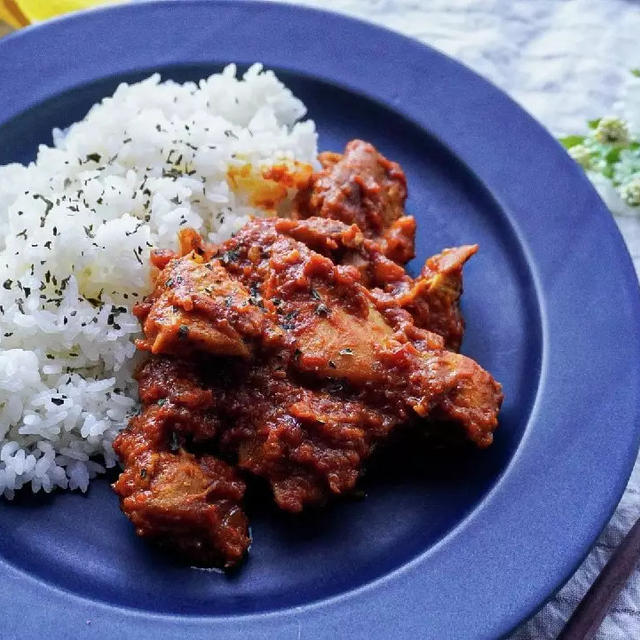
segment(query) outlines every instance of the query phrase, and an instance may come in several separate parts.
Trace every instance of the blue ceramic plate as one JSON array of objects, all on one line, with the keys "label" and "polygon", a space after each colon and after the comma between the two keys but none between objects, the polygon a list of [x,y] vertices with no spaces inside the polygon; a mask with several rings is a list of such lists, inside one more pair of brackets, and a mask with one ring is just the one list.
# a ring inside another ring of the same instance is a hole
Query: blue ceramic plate
[{"label": "blue ceramic plate", "polygon": [[0,163],[30,160],[39,143],[51,143],[51,129],[81,119],[91,104],[113,91],[120,81],[136,81],[155,71],[180,81],[206,76],[231,61],[243,66],[259,60],[275,71],[307,105],[320,130],[320,149],[340,149],[353,136],[369,140],[405,168],[411,190],[407,209],[418,217],[416,270],[428,255],[452,244],[478,242],[481,248],[466,270],[464,309],[469,325],[463,349],[503,382],[506,399],[495,444],[487,450],[442,459],[412,446],[410,455],[392,451],[374,466],[365,484],[369,497],[293,519],[259,503],[252,506],[254,543],[248,562],[231,576],[174,566],[135,537],[106,481],[95,481],[87,496],[64,494],[0,505],[0,612],[3,638],[99,638],[350,639],[487,638],[503,635],[536,610],[575,570],[613,511],[635,460],[639,437],[640,341],[638,288],[630,260],[612,218],[576,166],[544,130],[502,93],[461,65],[426,47],[384,30],[329,13],[273,4],[187,1],[137,4],[82,14],[25,30],[0,42]]}]

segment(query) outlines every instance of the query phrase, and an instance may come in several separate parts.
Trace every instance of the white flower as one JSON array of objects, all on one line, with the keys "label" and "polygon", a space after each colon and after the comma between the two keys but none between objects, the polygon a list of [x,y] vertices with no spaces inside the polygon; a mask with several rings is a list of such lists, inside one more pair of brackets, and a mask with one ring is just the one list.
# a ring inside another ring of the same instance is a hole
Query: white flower
[{"label": "white flower", "polygon": [[629,206],[636,207],[640,206],[640,173],[638,173],[630,180],[620,187],[620,194],[622,198]]},{"label": "white flower", "polygon": [[569,155],[579,164],[584,168],[587,169],[591,166],[591,153],[587,147],[582,144],[572,146],[568,150]]},{"label": "white flower", "polygon": [[594,135],[595,139],[602,144],[617,144],[622,145],[627,144],[629,137],[629,133],[627,123],[622,119],[612,116],[606,116],[600,120],[595,130]]}]

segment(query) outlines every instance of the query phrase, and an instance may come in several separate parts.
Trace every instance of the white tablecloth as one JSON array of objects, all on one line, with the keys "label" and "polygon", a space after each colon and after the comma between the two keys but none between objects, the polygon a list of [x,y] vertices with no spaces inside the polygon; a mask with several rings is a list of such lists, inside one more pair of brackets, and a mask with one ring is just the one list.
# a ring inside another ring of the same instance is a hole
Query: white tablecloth
[{"label": "white tablecloth", "polygon": [[[620,97],[625,75],[632,68],[640,67],[640,3],[636,0],[297,0],[301,4],[336,10],[377,23],[418,39],[462,61],[506,91],[556,135],[584,129],[586,120],[607,114]],[[514,640],[553,639],[640,512],[640,466],[638,462],[624,496],[614,516],[589,556],[572,579],[535,617],[516,632]],[[628,640],[640,638],[640,571],[636,571],[631,581],[615,604],[597,636],[598,640]],[[640,218],[625,217],[617,219],[640,274]]]}]

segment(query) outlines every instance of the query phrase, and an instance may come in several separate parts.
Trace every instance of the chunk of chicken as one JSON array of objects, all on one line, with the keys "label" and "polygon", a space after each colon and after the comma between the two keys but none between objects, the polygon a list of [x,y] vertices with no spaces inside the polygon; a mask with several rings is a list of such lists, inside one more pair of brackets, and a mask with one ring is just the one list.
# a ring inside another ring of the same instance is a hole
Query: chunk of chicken
[{"label": "chunk of chicken", "polygon": [[370,144],[360,140],[353,140],[347,144],[343,155],[332,153],[324,153],[319,156],[323,169],[312,176],[309,186],[299,192],[294,210],[294,217],[305,218],[314,216],[339,220],[347,224],[356,224],[368,239],[375,240],[385,255],[396,262],[405,263],[414,256],[415,219],[405,215],[404,206],[407,194],[406,178],[400,166],[384,157]]},{"label": "chunk of chicken", "polygon": [[239,467],[265,479],[271,484],[276,503],[284,510],[298,512],[309,504],[323,504],[331,494],[341,494],[353,489],[362,469],[362,464],[374,448],[400,420],[392,404],[383,402],[369,403],[363,396],[337,381],[323,381],[299,378],[291,371],[285,371],[277,359],[251,364],[237,363],[237,369],[228,370],[224,380],[218,379],[213,388],[220,401],[222,415],[227,427],[221,435],[220,446],[225,453],[236,453]]},{"label": "chunk of chicken", "polygon": [[354,267],[359,273],[361,282],[370,290],[380,309],[401,307],[410,312],[416,325],[443,337],[447,348],[456,351],[460,348],[464,330],[464,321],[460,308],[463,268],[467,260],[477,252],[477,245],[467,245],[447,249],[427,260],[419,277],[413,279],[400,265],[383,255],[377,243],[364,239],[358,232],[358,227],[345,225],[331,220],[324,235],[322,219],[310,218],[306,220],[279,220],[276,225],[279,231],[301,241],[339,264]]},{"label": "chunk of chicken", "polygon": [[183,355],[188,351],[202,351],[221,356],[226,355],[248,357],[250,353],[249,341],[262,335],[263,319],[259,310],[251,304],[251,294],[237,281],[230,278],[221,261],[213,259],[205,263],[197,252],[192,251],[183,259],[170,259],[157,278],[154,292],[133,310],[143,323],[145,337],[137,342],[138,348],[155,353]]},{"label": "chunk of chicken", "polygon": [[477,250],[477,245],[467,245],[448,249],[428,259],[423,268],[421,275],[414,279],[405,273],[401,274],[395,268],[383,269],[378,261],[372,292],[381,308],[404,308],[411,314],[416,325],[442,336],[448,349],[455,351],[459,350],[464,332],[464,320],[460,308],[460,299],[463,291],[462,278],[464,264]]},{"label": "chunk of chicken", "polygon": [[116,437],[113,447],[126,468],[112,487],[120,497],[122,510],[131,520],[140,536],[151,540],[189,562],[203,566],[231,566],[241,559],[249,546],[248,521],[240,505],[246,487],[234,468],[211,455],[193,455],[183,448],[186,440],[203,441],[215,436],[219,423],[218,417],[213,412],[213,396],[211,391],[203,388],[194,373],[192,365],[163,359],[152,359],[147,362],[138,374],[144,410],[132,419],[128,428]]}]

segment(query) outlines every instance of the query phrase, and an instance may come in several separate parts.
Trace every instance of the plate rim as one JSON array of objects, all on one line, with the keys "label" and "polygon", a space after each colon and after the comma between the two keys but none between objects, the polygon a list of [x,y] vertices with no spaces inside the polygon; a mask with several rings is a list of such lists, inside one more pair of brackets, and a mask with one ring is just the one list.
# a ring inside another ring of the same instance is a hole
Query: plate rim
[{"label": "plate rim", "polygon": [[[14,33],[0,41],[0,56],[18,61],[21,49],[35,45],[38,52],[43,43],[56,44],[59,33],[88,26],[98,29],[112,21],[124,23],[126,17],[138,14],[157,20],[168,11],[181,12],[185,17],[199,11],[216,11],[218,17],[226,12],[227,19],[256,19],[248,11],[259,10],[261,19],[289,33],[320,20],[340,34],[352,33],[369,34],[391,59],[379,61],[387,74],[409,59],[416,68],[411,73],[439,72],[434,88],[441,92],[465,90],[464,107],[474,106],[489,114],[496,110],[505,117],[504,127],[509,132],[517,131],[541,149],[545,158],[567,180],[564,188],[545,195],[555,207],[566,203],[569,190],[585,209],[593,209],[594,215],[590,224],[603,233],[598,236],[600,243],[609,243],[622,284],[620,294],[630,294],[622,328],[628,328],[640,318],[640,300],[637,280],[631,260],[615,222],[582,172],[545,130],[504,93],[461,64],[417,41],[363,21],[319,9],[281,3],[229,0],[183,0],[178,3],[156,0],[89,10],[58,18]],[[261,637],[282,637],[282,633],[306,626],[305,637],[322,637],[328,624],[327,615],[333,615],[333,624],[342,623],[359,637],[375,630],[384,638],[385,629],[400,630],[378,615],[358,619],[358,613],[364,611],[362,603],[354,600],[365,598],[394,580],[396,593],[378,594],[374,600],[379,604],[393,603],[397,612],[407,606],[401,594],[414,583],[416,571],[454,539],[500,493],[533,434],[528,427],[513,457],[495,485],[470,514],[427,551],[394,571],[356,589],[319,601],[293,608],[264,613],[209,617],[165,615],[98,603],[21,574],[0,559],[0,572],[15,589],[0,584],[0,610],[8,616],[17,593],[34,593],[48,600],[52,607],[59,607],[69,596],[77,603],[80,618],[93,617],[130,634],[133,628],[149,637],[188,626],[196,637],[213,632],[213,627],[228,634],[230,625],[236,627],[229,637],[246,637],[248,633],[259,633]],[[489,158],[489,166],[481,166],[478,151],[496,132],[489,121],[486,128],[477,129],[478,115],[454,109],[443,119],[427,109],[430,119],[427,124],[420,103],[432,89],[417,88],[411,96],[407,86],[398,87],[379,71],[392,95],[373,94],[374,98],[427,130],[465,165],[507,214],[525,253],[538,250],[526,241],[526,223],[517,207],[522,193],[520,185],[504,184],[507,169]],[[616,478],[606,492],[598,488],[598,508],[591,508],[588,525],[577,537],[568,554],[566,549],[546,580],[530,587],[528,597],[521,593],[523,603],[497,621],[461,620],[461,632],[471,631],[480,638],[505,634],[535,612],[566,580],[580,564],[615,509],[632,469],[640,440],[640,422],[637,408],[628,436],[627,450],[616,466]],[[67,71],[44,87],[26,89],[0,99],[2,125],[21,111],[37,104],[38,99],[19,108],[25,92],[32,91],[34,97],[50,98],[49,91],[68,80],[71,71]],[[334,81],[368,52],[361,46],[340,66],[321,67],[331,77],[317,76],[325,80]],[[540,390],[549,371],[548,318],[543,314],[543,355]],[[425,613],[418,608],[418,615],[405,620],[407,637],[423,629],[419,624]],[[316,58],[302,56],[294,66],[284,65],[288,69],[314,75],[308,68]],[[0,75],[23,81],[38,71],[22,68],[19,76],[3,67]],[[548,274],[532,272],[538,301],[545,300],[541,287]],[[144,620],[166,621],[166,628],[152,630],[146,628]],[[451,617],[439,615],[431,623],[441,628]],[[63,63],[66,50],[53,50],[51,57]],[[540,410],[541,397],[537,395],[529,420]],[[534,163],[531,169],[538,178],[548,172]],[[61,635],[78,627],[67,626],[69,620],[58,626]],[[341,85],[353,88],[354,78],[350,75]],[[318,39],[323,45],[331,41],[323,31]],[[428,585],[421,584],[422,596],[429,596]],[[81,61],[83,73],[90,72],[87,61]],[[635,353],[640,355],[640,342],[635,339]],[[483,601],[477,594],[468,595],[479,603]],[[207,62],[204,58],[182,62]],[[157,66],[171,66],[163,59]],[[635,378],[639,377],[640,367],[635,367]],[[290,24],[281,25],[285,15]],[[209,63],[217,54],[211,50]],[[487,583],[475,581],[478,588]],[[364,85],[366,95],[372,95]],[[459,139],[465,133],[468,140]],[[534,190],[543,186],[534,184]]]}]

